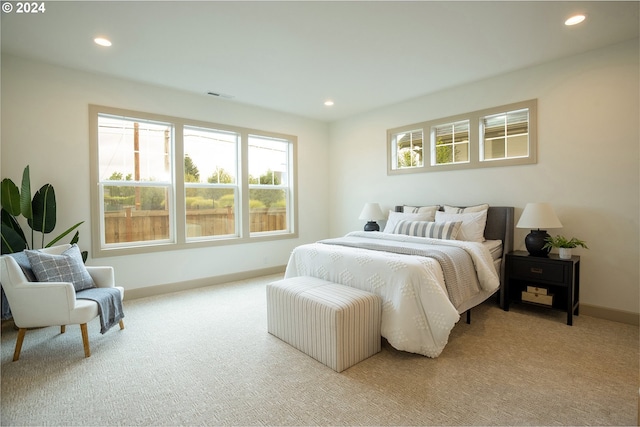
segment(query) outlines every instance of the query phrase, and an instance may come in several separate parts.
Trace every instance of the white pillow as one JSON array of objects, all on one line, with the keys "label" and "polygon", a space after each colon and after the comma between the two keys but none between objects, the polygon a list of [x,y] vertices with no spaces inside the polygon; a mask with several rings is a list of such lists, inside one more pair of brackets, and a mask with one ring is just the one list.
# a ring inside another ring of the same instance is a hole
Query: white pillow
[{"label": "white pillow", "polygon": [[404,207],[403,205],[403,212],[406,213],[423,213],[431,215],[431,219],[428,220],[430,221],[434,221],[435,219],[435,212],[439,209],[439,205],[431,206],[425,206],[419,207],[409,206],[405,205]]},{"label": "white pillow", "polygon": [[449,213],[437,211],[435,216],[436,222],[462,221],[462,225],[456,239],[459,240],[477,242],[484,242],[484,232],[486,224],[487,210],[479,212],[459,213]]},{"label": "white pillow", "polygon": [[463,213],[480,212],[488,210],[489,204],[482,204],[480,205],[471,206],[463,208],[448,205],[444,205],[444,213]]},{"label": "white pillow", "polygon": [[404,213],[389,211],[389,214],[387,222],[383,231],[385,233],[393,233],[396,226],[398,222],[402,220],[415,221],[434,221],[434,216],[430,214],[426,213]]}]

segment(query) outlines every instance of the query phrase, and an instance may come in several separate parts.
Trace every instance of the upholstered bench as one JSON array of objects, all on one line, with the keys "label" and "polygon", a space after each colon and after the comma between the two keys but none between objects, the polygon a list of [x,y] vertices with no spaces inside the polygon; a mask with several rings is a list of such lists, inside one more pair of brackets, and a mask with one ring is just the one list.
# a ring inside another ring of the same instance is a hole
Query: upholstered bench
[{"label": "upholstered bench", "polygon": [[268,332],[336,371],[340,372],[379,352],[381,348],[381,340],[380,329],[382,302],[380,297],[368,292],[316,278],[303,276],[280,280],[269,284],[266,287]]}]

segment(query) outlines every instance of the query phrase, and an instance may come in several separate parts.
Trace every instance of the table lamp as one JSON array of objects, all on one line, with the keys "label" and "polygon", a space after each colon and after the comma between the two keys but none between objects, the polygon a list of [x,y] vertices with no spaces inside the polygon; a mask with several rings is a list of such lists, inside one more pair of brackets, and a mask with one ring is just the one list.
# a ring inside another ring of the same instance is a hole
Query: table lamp
[{"label": "table lamp", "polygon": [[363,208],[360,214],[359,219],[368,221],[364,227],[364,231],[379,231],[380,228],[376,221],[386,219],[378,203],[366,203]]},{"label": "table lamp", "polygon": [[562,224],[557,217],[553,209],[549,203],[527,203],[515,228],[527,228],[532,231],[525,237],[525,245],[530,255],[533,256],[546,257],[551,249],[549,248],[543,249],[546,238],[551,237],[545,229],[562,228]]}]

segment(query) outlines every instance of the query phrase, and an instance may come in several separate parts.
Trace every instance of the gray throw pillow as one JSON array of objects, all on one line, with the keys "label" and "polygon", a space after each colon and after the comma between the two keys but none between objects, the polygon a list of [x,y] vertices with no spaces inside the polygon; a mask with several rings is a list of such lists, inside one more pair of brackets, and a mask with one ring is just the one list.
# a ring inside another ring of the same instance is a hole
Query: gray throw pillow
[{"label": "gray throw pillow", "polygon": [[95,287],[95,284],[84,265],[81,253],[77,245],[75,244],[59,255],[49,254],[34,250],[25,250],[36,279],[41,282],[71,282],[76,291]]},{"label": "gray throw pillow", "polygon": [[38,281],[34,274],[30,263],[25,251],[9,254],[9,256],[13,257],[20,267],[25,275],[28,281],[33,281],[31,282]]}]

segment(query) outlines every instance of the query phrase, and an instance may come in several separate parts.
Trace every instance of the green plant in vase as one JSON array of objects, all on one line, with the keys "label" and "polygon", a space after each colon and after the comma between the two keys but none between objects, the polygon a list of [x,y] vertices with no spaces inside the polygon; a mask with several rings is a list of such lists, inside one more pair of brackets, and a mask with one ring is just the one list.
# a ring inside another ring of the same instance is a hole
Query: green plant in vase
[{"label": "green plant in vase", "polygon": [[552,248],[559,248],[559,257],[563,259],[570,259],[572,255],[571,252],[572,248],[581,247],[587,249],[589,249],[585,241],[572,237],[569,239],[561,235],[559,235],[552,237],[547,237],[543,249]]}]

